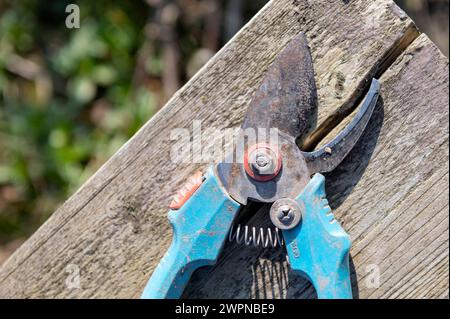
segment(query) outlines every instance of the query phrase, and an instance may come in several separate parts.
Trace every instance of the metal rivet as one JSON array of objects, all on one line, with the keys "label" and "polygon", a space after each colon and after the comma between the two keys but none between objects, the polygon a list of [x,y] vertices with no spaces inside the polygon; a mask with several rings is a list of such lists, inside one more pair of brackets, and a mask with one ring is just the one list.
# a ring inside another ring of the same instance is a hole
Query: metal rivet
[{"label": "metal rivet", "polygon": [[298,225],[301,219],[302,211],[299,204],[294,200],[287,198],[283,198],[274,202],[270,210],[270,217],[273,224],[278,228],[284,230],[292,229]]}]

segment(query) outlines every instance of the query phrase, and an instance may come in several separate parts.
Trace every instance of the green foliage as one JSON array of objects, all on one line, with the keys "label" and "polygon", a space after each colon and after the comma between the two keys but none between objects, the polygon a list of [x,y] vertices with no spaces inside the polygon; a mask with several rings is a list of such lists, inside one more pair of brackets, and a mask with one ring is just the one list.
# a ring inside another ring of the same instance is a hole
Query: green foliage
[{"label": "green foliage", "polygon": [[65,7],[70,1],[51,2],[32,0],[0,2],[0,105],[0,242],[27,234],[45,219],[63,199],[72,193],[144,123],[156,110],[156,100],[151,91],[142,86],[131,86],[137,52],[143,40],[143,29],[148,9],[145,3],[138,3],[102,1],[80,1],[82,28],[70,30],[65,27]]}]

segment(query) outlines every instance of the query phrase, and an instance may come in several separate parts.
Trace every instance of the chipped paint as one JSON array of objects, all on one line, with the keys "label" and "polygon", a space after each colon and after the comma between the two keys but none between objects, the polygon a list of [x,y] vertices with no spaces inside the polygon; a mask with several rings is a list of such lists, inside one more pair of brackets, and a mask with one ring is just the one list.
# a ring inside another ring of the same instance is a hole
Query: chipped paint
[{"label": "chipped paint", "polygon": [[348,255],[351,243],[348,235],[334,218],[326,198],[324,182],[325,178],[320,174],[316,174],[302,193],[295,199],[299,203],[304,203],[301,226],[295,228],[291,230],[283,230],[283,233],[292,270],[300,274],[304,274],[312,283],[316,289],[318,298],[352,298]]},{"label": "chipped paint", "polygon": [[205,180],[185,204],[178,210],[169,212],[170,220],[174,230],[174,239],[168,251],[152,275],[143,293],[142,298],[158,299],[163,298],[179,298],[194,271],[200,267],[214,264],[217,259],[225,241],[228,231],[240,205],[232,200],[220,186],[218,178],[214,173],[214,168],[210,167]]}]

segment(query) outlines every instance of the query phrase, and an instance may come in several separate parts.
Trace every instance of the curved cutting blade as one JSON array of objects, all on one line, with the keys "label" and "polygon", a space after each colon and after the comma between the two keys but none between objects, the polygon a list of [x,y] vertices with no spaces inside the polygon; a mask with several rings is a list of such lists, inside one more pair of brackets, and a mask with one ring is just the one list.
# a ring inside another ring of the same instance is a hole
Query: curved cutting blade
[{"label": "curved cutting blade", "polygon": [[342,161],[352,149],[364,131],[371,117],[378,100],[380,85],[378,79],[372,79],[372,83],[363,103],[356,116],[334,139],[316,151],[310,152],[302,152],[306,160],[308,166],[311,173],[323,173],[330,172],[342,162]]},{"label": "curved cutting blade", "polygon": [[312,59],[305,35],[300,32],[287,46],[278,56],[268,70],[259,88],[256,92],[251,102],[242,125],[242,129],[252,128],[256,129],[260,128],[267,129],[275,128],[295,138],[306,135],[313,125],[317,108],[317,96]]}]

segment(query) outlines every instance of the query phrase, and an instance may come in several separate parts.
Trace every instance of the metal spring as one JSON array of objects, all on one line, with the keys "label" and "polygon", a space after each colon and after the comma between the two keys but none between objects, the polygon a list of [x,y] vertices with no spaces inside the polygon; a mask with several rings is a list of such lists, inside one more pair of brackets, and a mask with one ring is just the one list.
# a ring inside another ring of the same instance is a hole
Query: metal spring
[{"label": "metal spring", "polygon": [[254,247],[260,246],[264,248],[270,247],[275,248],[278,246],[284,246],[284,241],[282,237],[278,228],[268,228],[259,227],[258,229],[254,226],[249,227],[248,225],[242,226],[239,224],[236,226],[232,225],[227,239],[231,242],[235,241],[238,244],[244,244],[249,247],[252,243]]}]

